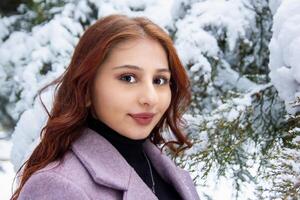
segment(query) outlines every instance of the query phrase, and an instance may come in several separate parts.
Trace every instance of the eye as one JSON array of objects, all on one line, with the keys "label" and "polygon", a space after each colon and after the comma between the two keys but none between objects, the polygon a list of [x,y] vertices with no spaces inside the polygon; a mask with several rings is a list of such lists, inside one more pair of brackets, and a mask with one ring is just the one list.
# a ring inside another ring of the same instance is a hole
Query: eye
[{"label": "eye", "polygon": [[169,79],[165,77],[159,77],[155,79],[154,82],[156,84],[161,85],[165,85],[169,83]]},{"label": "eye", "polygon": [[120,80],[130,83],[135,83],[136,81],[135,75],[131,74],[124,74],[120,76]]}]

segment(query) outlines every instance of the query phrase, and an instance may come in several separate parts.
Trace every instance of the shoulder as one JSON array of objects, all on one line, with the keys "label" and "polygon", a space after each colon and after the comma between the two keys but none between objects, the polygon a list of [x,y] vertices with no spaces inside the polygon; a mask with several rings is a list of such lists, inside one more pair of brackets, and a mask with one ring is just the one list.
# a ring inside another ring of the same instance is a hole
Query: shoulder
[{"label": "shoulder", "polygon": [[34,173],[28,180],[25,184],[21,191],[19,198],[21,200],[59,200],[63,199],[68,200],[84,200],[97,199],[100,195],[104,199],[120,199],[122,195],[122,192],[113,189],[105,185],[97,183],[84,165],[72,151],[68,151],[60,162],[55,162],[51,163],[44,168]]},{"label": "shoulder", "polygon": [[80,163],[72,153],[67,153],[64,158],[61,162],[54,162],[50,164],[44,168],[34,173],[27,181],[22,189],[20,194],[19,199],[24,200],[33,200],[37,199],[44,200],[42,199],[53,200],[64,199],[69,200],[80,199],[85,200],[89,199],[83,187],[82,189],[80,179],[85,183],[90,182],[88,174]]},{"label": "shoulder", "polygon": [[73,200],[80,199],[84,200],[88,200],[89,198],[85,192],[75,183],[69,179],[55,172],[51,171],[41,171],[43,172],[38,172],[31,176],[25,184],[22,190],[18,199],[23,200],[51,200],[60,200],[58,199]]}]

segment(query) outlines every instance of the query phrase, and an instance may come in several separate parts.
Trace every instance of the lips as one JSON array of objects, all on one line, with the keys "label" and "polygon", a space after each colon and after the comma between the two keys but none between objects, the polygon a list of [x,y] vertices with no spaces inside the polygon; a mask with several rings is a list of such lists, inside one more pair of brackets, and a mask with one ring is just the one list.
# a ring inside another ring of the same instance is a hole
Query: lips
[{"label": "lips", "polygon": [[153,113],[139,113],[137,114],[130,114],[130,115],[138,124],[142,125],[146,125],[150,124],[155,114]]}]

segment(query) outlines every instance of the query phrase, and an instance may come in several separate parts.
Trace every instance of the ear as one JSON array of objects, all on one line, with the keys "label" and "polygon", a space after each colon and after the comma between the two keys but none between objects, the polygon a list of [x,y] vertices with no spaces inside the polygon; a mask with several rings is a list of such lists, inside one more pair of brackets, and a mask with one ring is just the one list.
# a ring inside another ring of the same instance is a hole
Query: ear
[{"label": "ear", "polygon": [[89,100],[87,101],[86,102],[85,107],[90,107],[91,105],[91,101]]},{"label": "ear", "polygon": [[91,105],[91,99],[89,94],[86,94],[85,97],[85,107],[90,107]]}]

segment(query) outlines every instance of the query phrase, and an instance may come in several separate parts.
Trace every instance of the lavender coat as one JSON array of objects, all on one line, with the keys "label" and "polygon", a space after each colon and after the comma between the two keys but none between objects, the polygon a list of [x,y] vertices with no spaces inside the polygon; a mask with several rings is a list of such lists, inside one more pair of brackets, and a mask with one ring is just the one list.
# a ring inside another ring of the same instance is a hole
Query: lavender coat
[{"label": "lavender coat", "polygon": [[[59,166],[57,162],[52,163],[43,169],[31,176],[22,189],[18,200],[99,200],[156,200],[158,199],[133,169],[121,155],[107,140],[97,133],[92,130],[87,128],[79,139],[74,142],[70,151],[66,153],[63,161]],[[157,171],[164,180],[174,186],[184,200],[200,200],[197,193],[192,180],[188,172],[176,167],[174,163],[166,156],[152,143],[148,139],[144,144],[144,150]]]}]

